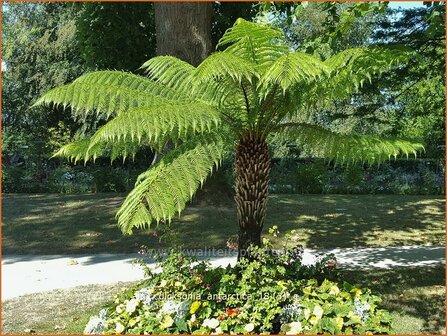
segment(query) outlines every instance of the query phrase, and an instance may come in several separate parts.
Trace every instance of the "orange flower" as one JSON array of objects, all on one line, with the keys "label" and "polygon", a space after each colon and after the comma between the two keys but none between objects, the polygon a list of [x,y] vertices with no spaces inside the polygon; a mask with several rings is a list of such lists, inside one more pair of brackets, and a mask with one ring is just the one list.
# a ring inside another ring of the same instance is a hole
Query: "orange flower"
[{"label": "orange flower", "polygon": [[230,308],[226,308],[226,314],[231,317],[231,316],[236,315],[238,315],[240,312],[240,308],[236,308],[234,309]]}]

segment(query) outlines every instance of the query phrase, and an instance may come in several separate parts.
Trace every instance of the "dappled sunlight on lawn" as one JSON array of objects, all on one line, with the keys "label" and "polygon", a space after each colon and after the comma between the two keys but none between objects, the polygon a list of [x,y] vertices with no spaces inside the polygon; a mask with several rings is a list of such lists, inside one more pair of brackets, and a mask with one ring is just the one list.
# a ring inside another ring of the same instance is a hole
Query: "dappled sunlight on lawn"
[{"label": "dappled sunlight on lawn", "polygon": [[[360,195],[298,195],[276,194],[269,197],[264,234],[272,225],[277,225],[283,234],[295,229],[299,232],[296,242],[311,248],[323,248],[369,246],[396,246],[417,244],[432,245],[444,244],[444,200],[438,196]],[[3,253],[92,253],[96,252],[123,253],[138,251],[142,245],[155,248],[169,245],[169,239],[162,240],[155,224],[147,231],[136,231],[132,236],[123,236],[117,226],[115,215],[125,195],[120,194],[45,195],[5,194],[3,198]],[[238,230],[235,207],[231,205],[205,206],[192,203],[181,216],[173,219],[171,236],[175,241],[175,245],[187,248],[213,247],[224,248],[228,239],[236,237]],[[277,237],[273,242],[279,245],[283,238]],[[165,228],[165,224],[160,224],[160,228]]]}]

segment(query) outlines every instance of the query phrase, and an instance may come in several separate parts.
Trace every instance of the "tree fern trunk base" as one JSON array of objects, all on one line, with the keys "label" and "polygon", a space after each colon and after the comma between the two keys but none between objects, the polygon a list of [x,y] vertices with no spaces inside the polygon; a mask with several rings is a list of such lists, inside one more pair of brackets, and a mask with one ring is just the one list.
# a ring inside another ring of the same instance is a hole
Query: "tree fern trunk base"
[{"label": "tree fern trunk base", "polygon": [[235,149],[235,200],[237,205],[239,229],[238,252],[238,259],[243,257],[250,258],[248,247],[252,244],[256,246],[261,246],[261,234],[265,218],[268,190],[270,167],[270,159],[268,145],[264,139],[260,139],[251,133],[241,138]]}]

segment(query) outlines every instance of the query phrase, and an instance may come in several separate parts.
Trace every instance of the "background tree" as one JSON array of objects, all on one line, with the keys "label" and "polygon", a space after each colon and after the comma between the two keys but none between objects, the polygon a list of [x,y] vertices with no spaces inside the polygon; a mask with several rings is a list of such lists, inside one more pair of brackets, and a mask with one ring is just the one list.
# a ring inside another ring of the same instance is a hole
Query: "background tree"
[{"label": "background tree", "polygon": [[81,55],[89,69],[112,69],[136,72],[143,62],[155,55],[156,44],[154,10],[152,2],[138,2],[134,3],[128,2],[105,3],[99,2],[83,2],[76,4],[77,17],[76,22],[77,32],[76,36],[80,50]]},{"label": "background tree", "polygon": [[[324,3],[310,3],[306,6],[290,3],[265,3],[261,6],[264,13],[261,17],[274,17],[273,23],[285,31],[288,40],[299,50],[312,53],[325,59],[336,53],[348,48],[377,44],[393,46],[406,46],[416,51],[421,57],[407,62],[391,72],[387,72],[367,83],[353,96],[348,99],[338,99],[320,109],[319,119],[332,129],[341,132],[359,132],[385,136],[416,137],[426,146],[424,157],[439,159],[444,158],[444,107],[445,95],[443,91],[445,80],[445,22],[445,9],[442,3],[427,3],[419,8],[405,9],[392,9],[385,3],[344,3],[326,2]],[[278,137],[273,140],[276,146],[275,153],[285,153],[291,150],[284,146],[288,141],[283,137]]]},{"label": "background tree", "polygon": [[54,109],[43,108],[29,109],[31,102],[49,88],[67,83],[85,71],[83,60],[78,55],[76,38],[75,13],[72,5],[68,3],[9,3],[4,6],[3,18],[2,71],[2,153],[3,165],[20,160],[19,152],[26,157],[25,163],[21,162],[25,177],[33,179],[25,181],[34,192],[34,183],[44,180],[48,164],[46,159],[55,149],[70,138],[70,133],[75,131],[78,127],[70,117],[70,113],[62,108]]},{"label": "background tree", "polygon": [[407,59],[408,54],[396,49],[370,48],[350,49],[336,55],[323,62],[308,54],[290,51],[281,32],[264,25],[256,24],[239,19],[233,27],[225,33],[218,45],[227,47],[224,51],[214,53],[196,67],[171,56],[154,57],[142,66],[149,72],[149,79],[120,72],[105,71],[86,74],[70,84],[52,90],[39,99],[37,105],[57,104],[70,105],[74,114],[88,114],[106,110],[102,117],[109,121],[91,137],[63,146],[57,155],[77,160],[95,158],[102,155],[115,157],[133,155],[138,147],[144,144],[159,150],[169,141],[177,145],[175,149],[165,155],[159,163],[140,175],[134,188],[127,197],[117,215],[119,225],[124,233],[131,233],[134,227],[146,227],[154,221],[170,221],[176,213],[180,213],[197,189],[228,152],[235,151],[235,185],[239,227],[239,256],[244,256],[250,244],[260,245],[266,207],[270,167],[270,160],[267,136],[274,132],[286,132],[290,138],[312,149],[316,155],[346,163],[360,161],[381,162],[402,153],[413,154],[423,146],[402,140],[382,139],[370,136],[337,134],[313,122],[311,115],[302,114],[299,106],[310,106],[316,97],[329,100],[352,94],[371,76],[380,74]]}]

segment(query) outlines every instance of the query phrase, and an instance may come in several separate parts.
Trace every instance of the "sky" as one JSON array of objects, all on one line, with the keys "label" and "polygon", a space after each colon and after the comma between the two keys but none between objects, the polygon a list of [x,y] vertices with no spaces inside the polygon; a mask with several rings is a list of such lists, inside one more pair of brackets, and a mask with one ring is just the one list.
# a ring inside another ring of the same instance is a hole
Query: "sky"
[{"label": "sky", "polygon": [[400,7],[403,9],[407,9],[419,7],[423,7],[423,2],[421,1],[390,1],[389,3],[389,7],[395,9],[399,8]]}]

